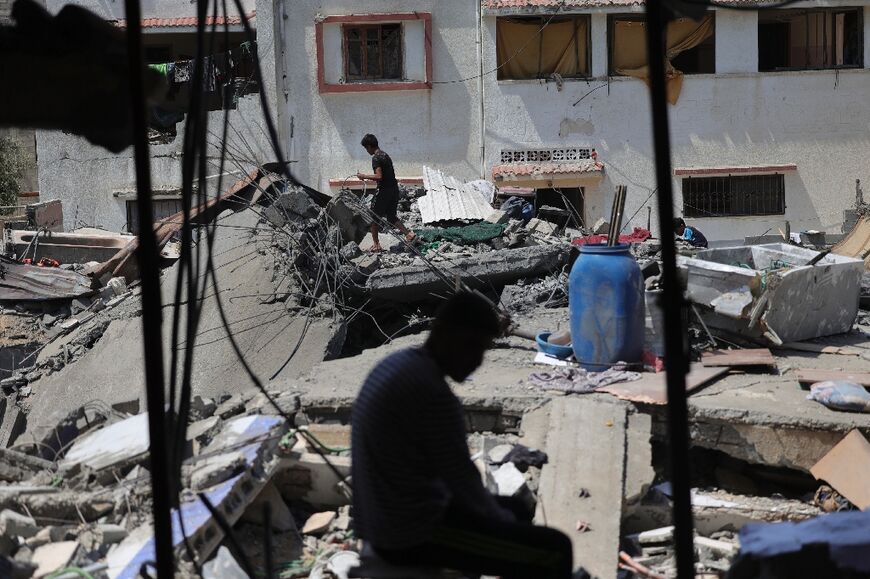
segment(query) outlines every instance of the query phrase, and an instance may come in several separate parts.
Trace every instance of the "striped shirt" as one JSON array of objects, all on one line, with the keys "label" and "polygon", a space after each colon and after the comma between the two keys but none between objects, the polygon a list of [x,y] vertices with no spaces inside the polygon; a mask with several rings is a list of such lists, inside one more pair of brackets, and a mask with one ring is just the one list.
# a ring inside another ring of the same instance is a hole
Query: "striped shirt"
[{"label": "striped shirt", "polygon": [[402,549],[426,542],[442,518],[448,503],[458,501],[473,512],[505,521],[512,521],[513,517],[501,509],[482,484],[480,475],[470,459],[461,404],[444,380],[442,371],[425,348],[411,348],[394,353],[379,363],[367,378],[354,404],[352,415],[352,470],[354,527],[357,536],[382,549]]}]

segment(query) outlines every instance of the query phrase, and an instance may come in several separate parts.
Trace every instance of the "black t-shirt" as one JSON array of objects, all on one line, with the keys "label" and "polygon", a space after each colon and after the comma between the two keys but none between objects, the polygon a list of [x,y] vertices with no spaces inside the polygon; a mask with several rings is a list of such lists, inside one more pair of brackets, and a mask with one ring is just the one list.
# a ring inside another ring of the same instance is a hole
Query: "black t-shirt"
[{"label": "black t-shirt", "polygon": [[389,155],[382,151],[377,151],[372,157],[372,169],[374,173],[380,166],[382,173],[382,178],[379,183],[378,188],[379,191],[398,191],[398,183],[395,174],[393,163]]}]

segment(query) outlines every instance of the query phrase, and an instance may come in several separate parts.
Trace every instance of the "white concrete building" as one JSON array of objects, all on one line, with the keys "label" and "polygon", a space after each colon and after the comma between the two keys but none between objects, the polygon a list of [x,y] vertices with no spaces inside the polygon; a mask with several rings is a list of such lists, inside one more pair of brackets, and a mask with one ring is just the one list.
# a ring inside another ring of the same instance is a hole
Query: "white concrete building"
[{"label": "white concrete building", "polygon": [[[299,178],[319,188],[336,188],[347,176],[369,168],[369,158],[358,143],[365,133],[374,133],[394,159],[399,176],[417,177],[426,163],[465,179],[492,178],[501,186],[514,185],[564,192],[589,224],[608,213],[616,185],[629,186],[626,214],[634,225],[647,226],[647,206],[657,233],[649,92],[641,76],[646,53],[637,49],[644,6],[633,0],[258,0],[261,46],[274,45],[274,51],[259,52],[274,76],[264,83],[276,108],[283,144]],[[817,229],[839,234],[845,210],[855,203],[856,180],[870,180],[870,35],[870,8],[867,0],[798,3],[776,11],[712,9],[702,24],[685,22],[674,25],[671,64],[685,74],[670,112],[676,210],[713,240],[730,240],[779,232],[789,220],[792,231]],[[263,14],[274,13],[274,27],[263,27]],[[542,202],[551,203],[559,192],[542,193]]]},{"label": "white concrete building", "polygon": [[[38,130],[36,134],[40,199],[61,199],[64,209],[64,228],[93,227],[119,232],[135,229],[136,201],[135,165],[132,146],[116,155],[88,142],[85,138],[57,131]],[[175,62],[193,58],[196,53],[195,43],[197,3],[177,0],[142,0],[144,53],[149,63]],[[225,166],[223,186],[227,187],[257,164],[275,160],[263,124],[258,92],[241,96],[235,109],[230,112],[230,157]],[[152,142],[150,148],[155,214],[157,219],[176,213],[181,207],[181,197],[184,121],[175,124],[175,138]],[[47,0],[47,9],[54,15],[69,3],[79,5],[120,26],[125,26],[124,3],[119,0]],[[223,118],[220,99],[209,98],[209,128],[212,136],[208,139],[210,188],[217,185],[219,140]],[[230,48],[248,40],[233,2],[228,2],[230,15],[226,22],[230,33]],[[246,16],[256,25],[256,8],[254,0],[241,0]],[[213,52],[221,53],[226,50],[221,37]],[[217,22],[219,31],[223,31],[224,19],[220,15]]]}]

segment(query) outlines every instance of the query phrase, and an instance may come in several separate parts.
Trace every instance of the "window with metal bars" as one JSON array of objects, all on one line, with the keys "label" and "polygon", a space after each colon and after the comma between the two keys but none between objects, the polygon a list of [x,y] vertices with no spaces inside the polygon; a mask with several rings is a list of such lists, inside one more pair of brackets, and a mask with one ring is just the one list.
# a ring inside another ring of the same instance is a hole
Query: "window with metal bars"
[{"label": "window with metal bars", "polygon": [[764,175],[685,178],[682,183],[683,199],[683,214],[687,217],[719,217],[742,216],[783,215],[785,211],[784,174],[768,174]]},{"label": "window with metal bars", "polygon": [[359,24],[344,25],[344,48],[345,80],[350,82],[359,81],[394,80],[401,79],[403,75],[402,50],[402,25],[398,23],[386,24],[358,25]]}]

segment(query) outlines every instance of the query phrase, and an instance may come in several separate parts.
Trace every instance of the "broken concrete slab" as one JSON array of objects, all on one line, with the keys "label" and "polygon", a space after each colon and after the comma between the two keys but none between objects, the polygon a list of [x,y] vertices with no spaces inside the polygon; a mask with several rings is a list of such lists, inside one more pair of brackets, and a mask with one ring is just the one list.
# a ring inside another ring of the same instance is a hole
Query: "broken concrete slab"
[{"label": "broken concrete slab", "polygon": [[[214,266],[229,327],[251,367],[258,369],[258,373],[269,376],[282,369],[276,378],[294,379],[306,373],[327,355],[331,340],[338,328],[329,320],[315,320],[307,324],[304,316],[288,316],[285,303],[264,303],[259,296],[275,293],[274,264],[271,254],[255,252],[259,232],[256,213],[246,210],[235,214],[223,213],[214,248]],[[110,404],[129,401],[131,391],[140,396],[141,408],[145,407],[145,381],[142,360],[142,319],[136,308],[130,307],[131,314],[115,316],[81,357],[61,369],[34,382],[33,395],[26,402],[29,411],[28,424],[31,429],[57,422],[52,415],[56,412],[67,413],[95,399]],[[214,291],[208,291],[202,307],[192,374],[193,394],[212,398],[228,391],[251,391],[255,388],[243,366],[238,361],[217,307]],[[163,278],[162,290],[164,303],[173,302],[177,264]],[[304,331],[305,337],[292,359],[284,366],[289,354],[286,345],[296,343]],[[164,332],[166,360],[170,359],[170,332]],[[88,330],[86,326],[73,331],[70,338]],[[140,300],[136,295],[128,300]]]},{"label": "broken concrete slab", "polygon": [[33,518],[5,508],[0,514],[0,535],[8,537],[21,537],[25,539],[32,537],[39,531],[39,527]]},{"label": "broken concrete slab", "polygon": [[240,473],[248,466],[244,454],[240,453],[229,452],[205,458],[196,462],[191,473],[190,488],[195,491],[200,491],[214,486]]},{"label": "broken concrete slab", "polygon": [[541,275],[560,269],[566,262],[571,247],[567,245],[543,245],[532,247],[500,250],[452,260],[439,274],[426,265],[381,269],[370,276],[366,284],[366,290],[371,297],[399,301],[414,301],[427,298],[431,292],[440,292],[453,287],[453,279],[458,275],[464,283],[474,288],[504,285],[521,278]]},{"label": "broken concrete slab", "polygon": [[0,260],[0,271],[3,275],[0,279],[0,301],[30,302],[72,298],[94,294],[91,279],[74,271],[18,263],[3,256]]},{"label": "broken concrete slab", "polygon": [[[620,516],[622,512],[627,404],[608,400],[601,401],[586,396],[557,398],[550,402],[550,423],[545,450],[551,459],[542,472],[539,487],[539,500],[536,522],[561,530],[570,537],[573,545],[575,565],[582,565],[592,576],[611,577],[616,576],[620,536]],[[582,524],[589,532],[578,533],[578,524]]]},{"label": "broken concrete slab", "polygon": [[530,233],[535,233],[543,235],[551,235],[555,234],[557,228],[554,224],[544,220],[536,218],[532,218],[526,226],[526,230]]},{"label": "broken concrete slab", "polygon": [[[245,471],[207,490],[204,494],[213,505],[220,510],[230,525],[234,525],[274,474],[278,461],[270,460],[287,424],[280,418],[269,416],[240,417],[233,421],[234,425],[223,439],[213,442],[215,449],[233,445],[236,450],[244,455],[249,467]],[[200,499],[182,502],[180,510],[173,510],[173,544],[177,556],[181,556],[184,549],[184,540],[181,532],[179,519],[183,518],[187,535],[199,557],[207,558],[221,542],[224,534]],[[107,572],[112,579],[137,579],[143,562],[155,560],[155,545],[152,528],[146,526],[139,528],[108,553],[107,561],[109,568]]]},{"label": "broken concrete slab", "polygon": [[[381,231],[379,234],[379,244],[384,251],[391,252],[397,250],[399,250],[404,247],[404,240],[392,233],[385,231]],[[359,249],[364,253],[372,251],[374,244],[373,235],[369,232],[359,244]]]},{"label": "broken concrete slab", "polygon": [[65,542],[51,543],[37,548],[33,553],[32,562],[38,566],[34,574],[34,578],[37,579],[44,577],[68,566],[79,546],[76,541],[63,541]]},{"label": "broken concrete slab", "polygon": [[50,461],[35,457],[19,452],[3,448],[0,448],[0,481],[9,482],[19,482],[27,480],[40,472],[54,470],[54,464]]},{"label": "broken concrete slab", "polygon": [[133,460],[145,458],[149,448],[148,413],[146,412],[126,419],[85,435],[75,442],[59,465],[62,470],[85,466],[96,471],[123,464],[129,464]]},{"label": "broken concrete slab", "polygon": [[496,209],[491,212],[486,218],[486,221],[496,224],[507,224],[510,219],[510,217],[508,213],[504,211]]}]

